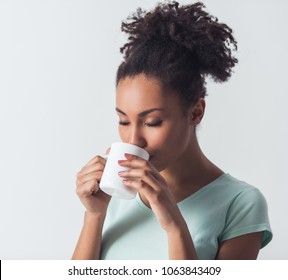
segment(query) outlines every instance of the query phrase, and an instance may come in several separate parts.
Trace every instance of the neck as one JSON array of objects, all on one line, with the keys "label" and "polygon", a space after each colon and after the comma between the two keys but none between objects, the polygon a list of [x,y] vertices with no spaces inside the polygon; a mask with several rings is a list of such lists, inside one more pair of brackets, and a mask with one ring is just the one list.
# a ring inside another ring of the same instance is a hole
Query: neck
[{"label": "neck", "polygon": [[184,153],[183,153],[175,163],[159,173],[164,177],[176,200],[178,202],[184,199],[214,180],[218,177],[223,174],[223,171],[221,170],[206,158],[199,146],[196,136],[195,136],[188,146]]}]

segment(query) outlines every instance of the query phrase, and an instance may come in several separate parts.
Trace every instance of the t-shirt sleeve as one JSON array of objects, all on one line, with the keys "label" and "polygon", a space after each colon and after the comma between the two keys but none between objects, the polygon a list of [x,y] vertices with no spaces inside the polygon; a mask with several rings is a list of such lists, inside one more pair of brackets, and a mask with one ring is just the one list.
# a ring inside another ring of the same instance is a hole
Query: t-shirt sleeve
[{"label": "t-shirt sleeve", "polygon": [[223,232],[219,238],[219,242],[250,233],[257,232],[263,232],[263,236],[261,246],[262,249],[265,246],[271,241],[272,237],[272,233],[269,221],[268,214],[268,209],[266,201],[263,195],[258,189],[253,187],[254,188],[243,191],[234,199],[230,205],[227,213],[225,226]]}]

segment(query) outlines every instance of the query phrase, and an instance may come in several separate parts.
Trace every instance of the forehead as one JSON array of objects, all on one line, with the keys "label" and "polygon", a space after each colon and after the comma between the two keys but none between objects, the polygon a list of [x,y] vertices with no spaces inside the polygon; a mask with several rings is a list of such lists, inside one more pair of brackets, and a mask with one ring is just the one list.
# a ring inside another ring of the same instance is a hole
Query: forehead
[{"label": "forehead", "polygon": [[117,88],[116,99],[116,107],[125,111],[141,111],[149,109],[155,107],[162,107],[165,109],[170,110],[174,107],[175,109],[175,101],[178,105],[178,99],[176,95],[167,92],[163,92],[162,88],[158,80],[154,78],[149,78],[142,74],[134,77],[128,77],[124,79],[119,81]]}]

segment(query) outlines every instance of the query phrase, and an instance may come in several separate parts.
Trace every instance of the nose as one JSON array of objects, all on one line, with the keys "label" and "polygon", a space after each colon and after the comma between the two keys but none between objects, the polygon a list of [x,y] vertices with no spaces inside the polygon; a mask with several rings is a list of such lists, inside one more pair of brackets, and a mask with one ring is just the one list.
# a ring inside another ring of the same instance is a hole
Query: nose
[{"label": "nose", "polygon": [[127,142],[134,145],[138,146],[142,148],[145,148],[147,145],[147,143],[142,131],[141,127],[137,126],[138,125],[132,126],[131,124],[131,126],[128,133],[129,134],[127,138],[128,141]]}]

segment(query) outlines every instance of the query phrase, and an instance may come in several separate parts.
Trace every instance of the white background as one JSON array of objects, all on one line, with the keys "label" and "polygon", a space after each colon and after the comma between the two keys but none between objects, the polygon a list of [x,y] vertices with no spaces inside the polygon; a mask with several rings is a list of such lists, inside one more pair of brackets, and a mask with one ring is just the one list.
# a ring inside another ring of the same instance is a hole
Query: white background
[{"label": "white background", "polygon": [[[115,72],[122,59],[119,50],[126,38],[120,31],[121,22],[139,6],[149,9],[153,7],[158,1],[128,0],[116,1],[62,0],[32,1],[0,0],[0,208],[0,259],[70,259],[82,225],[83,209],[75,193],[76,172],[95,155],[104,153],[111,143],[118,140],[117,119],[114,111],[115,83]],[[232,78],[225,84],[217,84],[208,80],[207,112],[198,132],[200,144],[207,156],[226,172],[259,188],[266,198],[269,206],[269,213],[274,236],[272,241],[259,255],[260,259],[288,259],[287,233],[288,163],[286,146],[288,142],[287,84],[288,46],[286,14],[288,7],[288,2],[284,0],[271,1],[251,0],[234,1],[228,0],[205,0],[207,10],[233,28],[239,47],[238,55],[239,63]],[[183,5],[192,1],[182,0]]]}]

